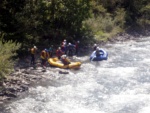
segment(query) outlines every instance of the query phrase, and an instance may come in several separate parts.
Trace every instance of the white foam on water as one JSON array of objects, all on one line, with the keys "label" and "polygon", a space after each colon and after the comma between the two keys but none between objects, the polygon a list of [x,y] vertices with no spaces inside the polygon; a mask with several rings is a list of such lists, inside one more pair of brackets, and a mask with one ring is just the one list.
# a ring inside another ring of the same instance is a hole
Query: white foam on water
[{"label": "white foam on water", "polygon": [[140,113],[149,113],[150,111],[150,103],[149,103],[138,112]]},{"label": "white foam on water", "polygon": [[[125,113],[132,112],[139,113],[143,113],[141,109],[142,108],[146,106],[146,109],[150,104],[150,99],[149,95],[142,94],[134,95],[127,94],[125,95],[112,95],[110,99],[109,100],[105,102],[105,106],[104,109],[107,110],[108,113],[114,112],[115,113]],[[140,111],[142,112],[139,112]]]}]

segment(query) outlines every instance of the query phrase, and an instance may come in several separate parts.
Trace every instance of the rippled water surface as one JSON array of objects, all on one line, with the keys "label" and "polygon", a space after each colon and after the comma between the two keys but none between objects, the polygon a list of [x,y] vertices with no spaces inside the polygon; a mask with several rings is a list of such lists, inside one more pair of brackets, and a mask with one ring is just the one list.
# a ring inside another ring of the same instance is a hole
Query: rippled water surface
[{"label": "rippled water surface", "polygon": [[78,58],[82,63],[81,70],[72,70],[67,74],[59,74],[58,72],[49,75],[50,80],[35,87],[31,87],[29,90],[29,94],[5,106],[5,110],[2,112],[13,113],[150,113],[150,38],[145,38],[141,39],[133,40],[126,42],[119,42],[115,44],[108,44],[103,47],[108,53],[109,57],[107,61],[95,62],[89,62],[89,56],[80,57]]}]

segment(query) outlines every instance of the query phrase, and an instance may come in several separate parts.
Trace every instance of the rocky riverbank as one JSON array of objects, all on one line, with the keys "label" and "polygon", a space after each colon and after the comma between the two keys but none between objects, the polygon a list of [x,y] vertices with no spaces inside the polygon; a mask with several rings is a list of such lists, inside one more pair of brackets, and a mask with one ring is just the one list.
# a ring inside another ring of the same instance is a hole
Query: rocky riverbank
[{"label": "rocky riverbank", "polygon": [[6,78],[1,82],[0,90],[0,104],[2,104],[6,101],[8,101],[12,99],[12,98],[16,98],[21,94],[26,91],[28,91],[29,87],[33,84],[35,84],[41,81],[45,81],[49,79],[55,74],[58,73],[62,74],[66,74],[70,73],[65,70],[51,67],[50,66],[48,63],[46,68],[41,67],[40,64],[40,59],[38,59],[36,63],[36,67],[28,65],[30,64],[30,57],[29,57],[24,60],[20,60],[16,66],[15,67],[15,71]]},{"label": "rocky riverbank", "polygon": [[144,28],[138,26],[134,26],[134,27],[129,28],[126,32],[119,34],[113,38],[112,37],[113,42],[120,41],[125,41],[132,40],[140,38],[142,38],[150,36],[150,26],[148,26]]}]

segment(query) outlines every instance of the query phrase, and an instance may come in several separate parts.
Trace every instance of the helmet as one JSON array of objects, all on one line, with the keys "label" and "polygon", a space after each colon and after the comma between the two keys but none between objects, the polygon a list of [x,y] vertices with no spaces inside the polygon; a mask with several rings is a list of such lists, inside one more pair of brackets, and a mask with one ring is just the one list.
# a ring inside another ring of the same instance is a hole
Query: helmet
[{"label": "helmet", "polygon": [[80,41],[77,41],[77,43],[80,43]]},{"label": "helmet", "polygon": [[38,47],[34,46],[35,49],[38,49],[36,48]]},{"label": "helmet", "polygon": [[71,43],[68,44],[71,45]]},{"label": "helmet", "polygon": [[67,56],[65,54],[60,57],[62,58],[66,58]]},{"label": "helmet", "polygon": [[62,47],[58,47],[59,51],[61,48]]},{"label": "helmet", "polygon": [[47,52],[48,52],[48,49],[43,49]]},{"label": "helmet", "polygon": [[98,48],[97,46],[96,50],[100,50],[99,46]]},{"label": "helmet", "polygon": [[66,58],[68,56],[64,54],[64,58]]},{"label": "helmet", "polygon": [[94,46],[97,46],[97,44],[94,44]]},{"label": "helmet", "polygon": [[66,39],[64,39],[64,42],[66,42]]}]

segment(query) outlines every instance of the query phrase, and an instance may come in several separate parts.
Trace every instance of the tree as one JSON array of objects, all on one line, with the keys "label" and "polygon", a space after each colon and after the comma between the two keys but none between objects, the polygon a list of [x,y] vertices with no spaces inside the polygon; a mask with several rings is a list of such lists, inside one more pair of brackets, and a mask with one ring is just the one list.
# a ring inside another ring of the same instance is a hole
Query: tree
[{"label": "tree", "polygon": [[0,62],[1,60],[0,65],[0,79],[2,79],[7,76],[12,72],[14,68],[13,69],[15,62],[14,58],[13,60],[12,58],[17,55],[16,52],[16,50],[18,50],[20,46],[20,45],[19,43],[15,43],[12,41],[3,42],[2,39],[4,35],[4,33],[0,39]]}]

